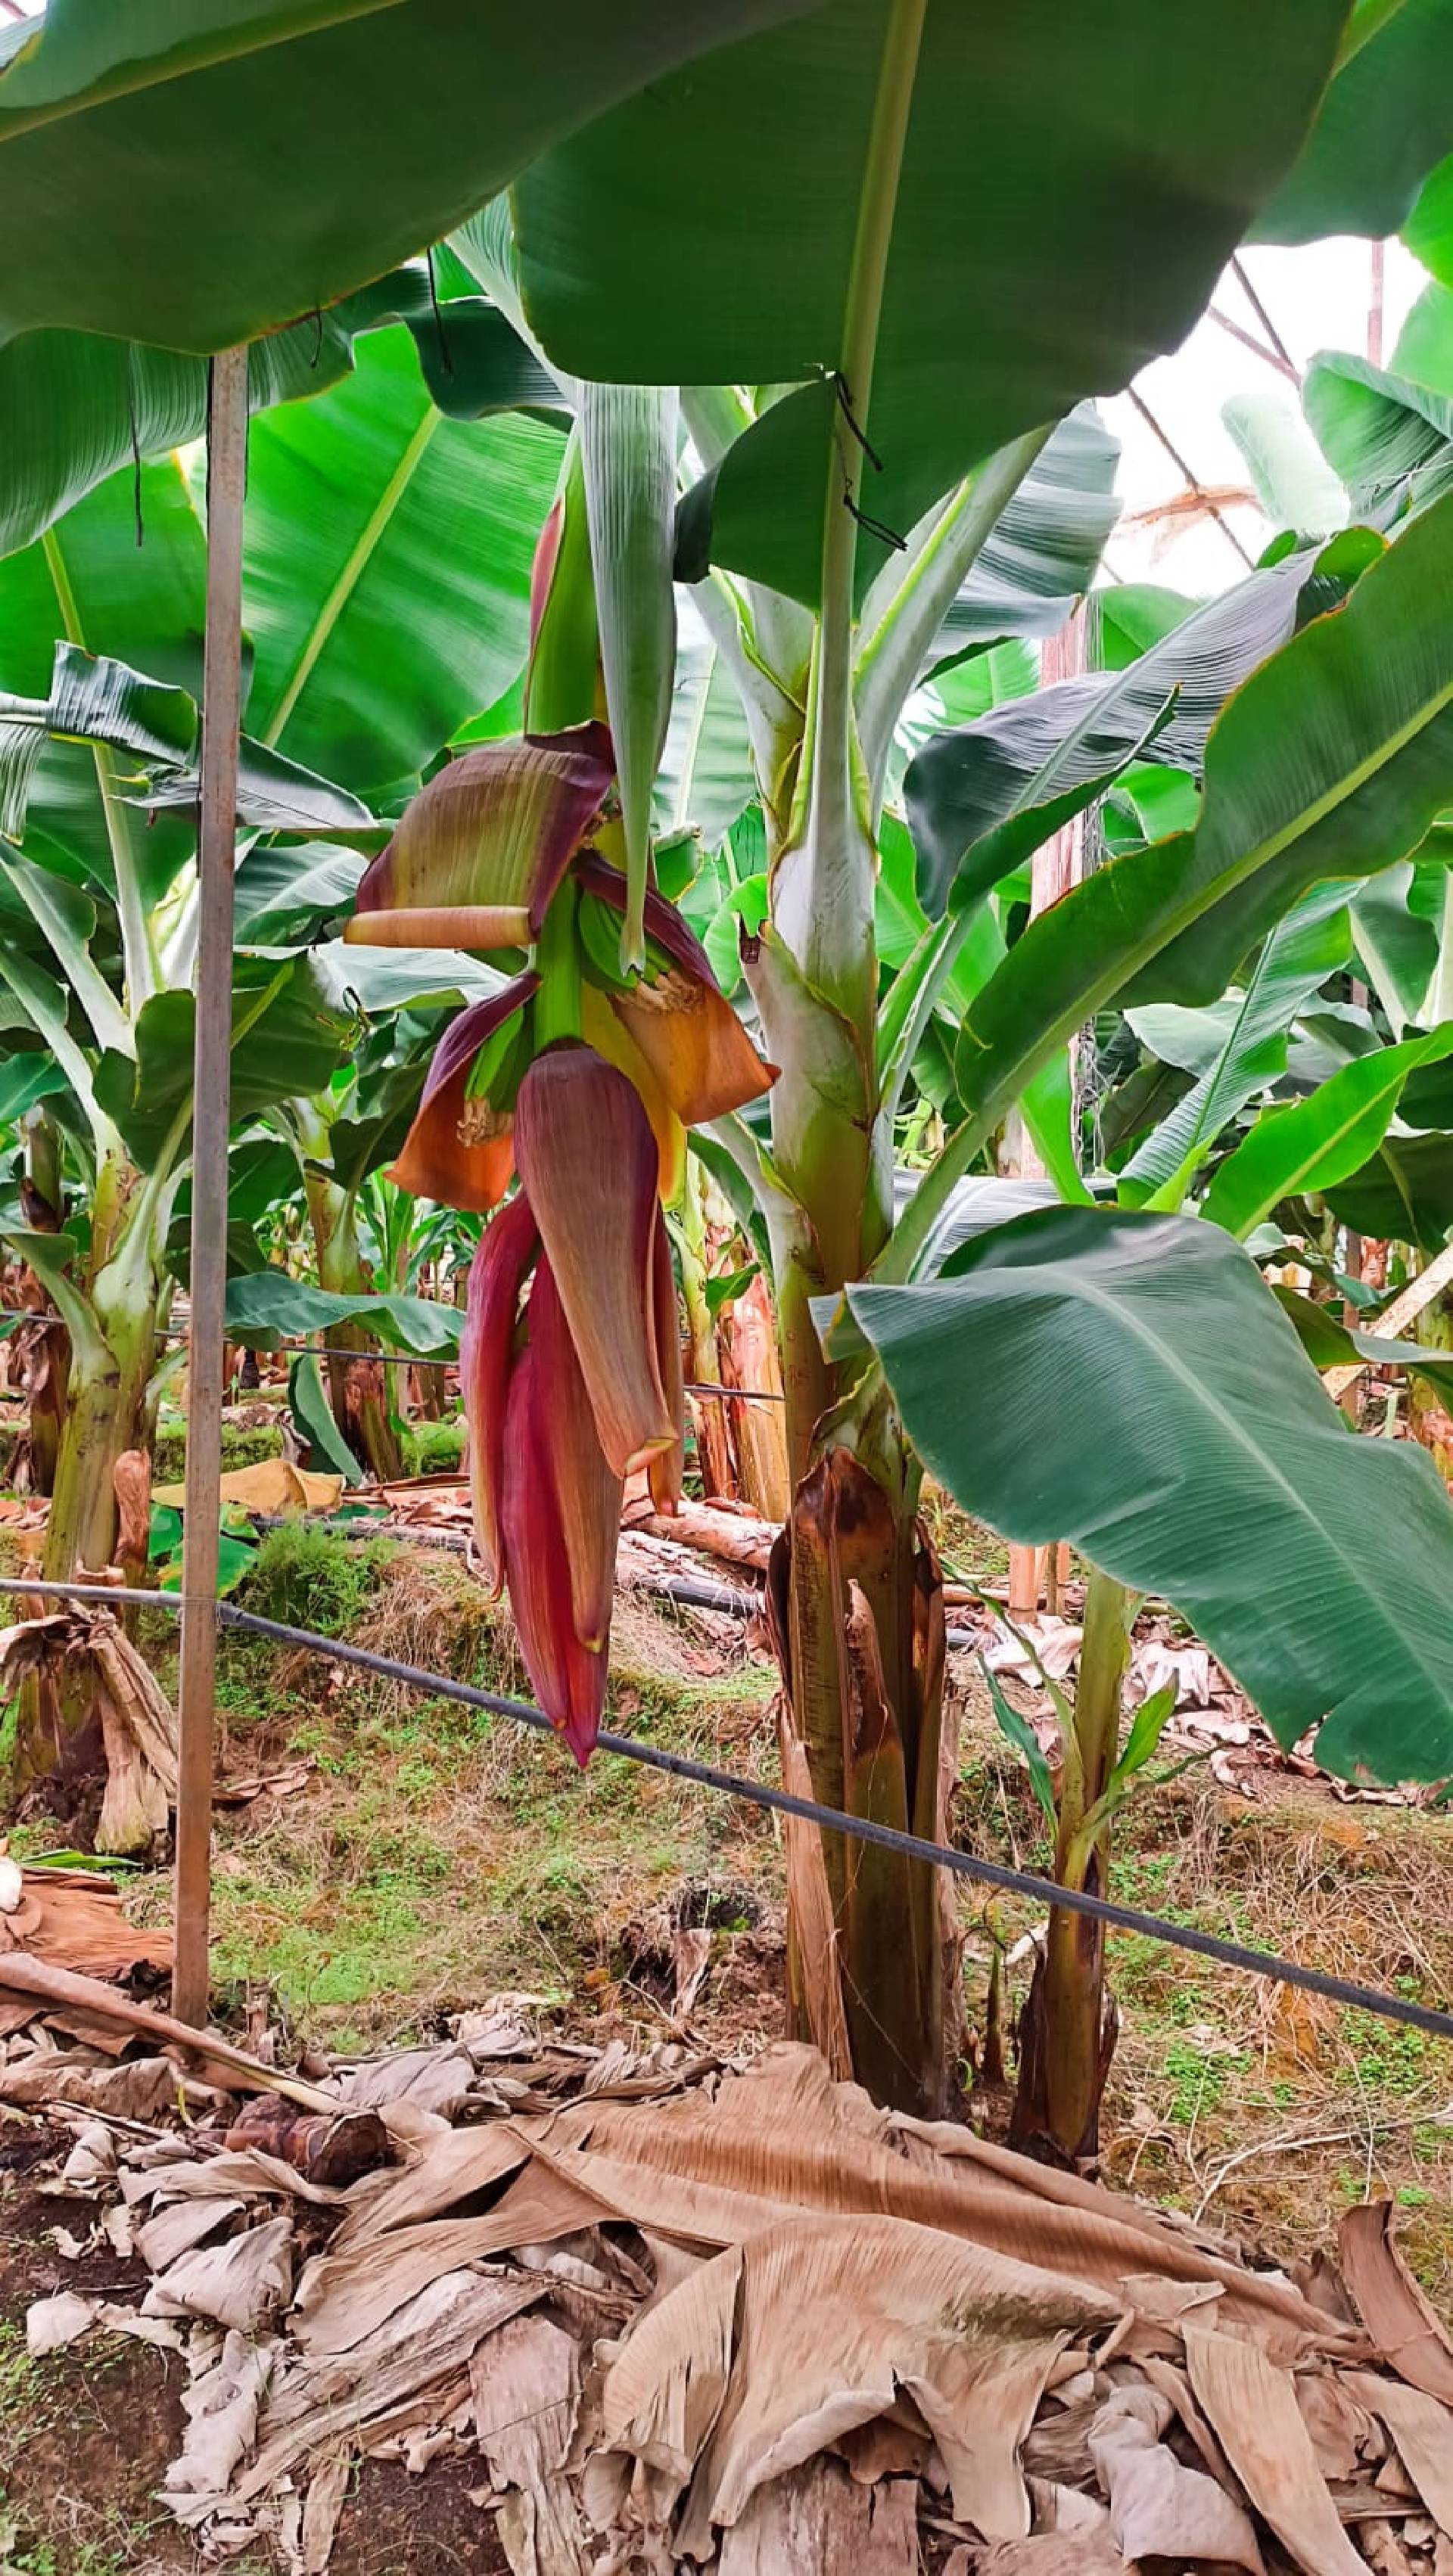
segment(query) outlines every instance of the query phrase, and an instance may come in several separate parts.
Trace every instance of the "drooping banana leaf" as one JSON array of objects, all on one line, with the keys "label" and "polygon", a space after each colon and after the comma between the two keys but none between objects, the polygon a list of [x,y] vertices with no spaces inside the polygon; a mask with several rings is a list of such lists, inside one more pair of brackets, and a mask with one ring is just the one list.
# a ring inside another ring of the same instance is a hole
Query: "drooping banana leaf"
[{"label": "drooping banana leaf", "polygon": [[600,9],[597,0],[546,0],[511,23],[466,0],[139,0],[98,11],[89,0],[53,0],[45,17],[6,31],[0,60],[0,239],[25,251],[8,257],[0,297],[0,329],[57,324],[203,353],[256,337],[359,288],[457,226],[547,145],[696,54],[783,19],[807,0],[633,0],[629,13]]},{"label": "drooping banana leaf", "polygon": [[[575,375],[646,383],[791,385],[721,460],[714,499],[714,559],[810,604],[818,598],[824,489],[836,442],[862,432],[871,445],[861,507],[901,538],[972,467],[1014,438],[1064,416],[1081,397],[1123,386],[1153,350],[1174,345],[1203,306],[1221,264],[1296,154],[1331,65],[1344,14],[1342,0],[1223,0],[1214,24],[1140,0],[1092,0],[1068,13],[1055,0],[929,8],[922,27],[868,416],[847,425],[836,381],[869,132],[888,33],[902,28],[885,0],[830,0],[788,26],[704,57],[535,159],[513,190],[526,318],[552,361]],[[700,177],[739,166],[745,137],[761,184],[725,192]],[[886,545],[865,528],[857,550],[866,580],[883,560]]]},{"label": "drooping banana leaf", "polygon": [[373,1333],[391,1347],[414,1353],[426,1360],[448,1359],[457,1356],[463,1313],[432,1300],[399,1294],[349,1295],[325,1291],[272,1269],[228,1281],[225,1324],[229,1338],[247,1344],[254,1335],[268,1339],[309,1335],[346,1322]]},{"label": "drooping banana leaf", "polygon": [[1331,1770],[1389,1780],[1453,1773],[1453,1510],[1430,1459],[1412,1444],[1357,1438],[1328,1399],[1290,1324],[1241,1247],[1199,1220],[1074,1208],[1031,1214],[966,1244],[942,1278],[910,1288],[856,1284],[844,1292],[853,1323],[874,1347],[924,1463],[969,1511],[1021,1545],[1065,1536],[1119,1581],[1172,1600],[1249,1693],[1284,1746],[1317,1726],[1317,1758]]}]

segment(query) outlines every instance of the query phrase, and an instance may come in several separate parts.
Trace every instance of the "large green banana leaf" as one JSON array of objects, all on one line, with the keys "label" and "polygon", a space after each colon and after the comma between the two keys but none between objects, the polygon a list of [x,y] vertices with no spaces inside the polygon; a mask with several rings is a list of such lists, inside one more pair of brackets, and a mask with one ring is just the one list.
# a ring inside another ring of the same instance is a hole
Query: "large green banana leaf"
[{"label": "large green banana leaf", "polygon": [[1110,861],[1029,926],[972,1006],[957,1050],[957,1085],[967,1116],[925,1181],[909,1219],[879,1266],[905,1276],[944,1199],[1028,1080],[1088,1018],[1118,997],[1205,1003],[1221,996],[1243,958],[1312,885],[1328,879],[1362,879],[1410,855],[1453,792],[1453,624],[1445,611],[1453,580],[1452,495],[1417,519],[1362,577],[1341,611],[1317,619],[1254,673],[1225,709],[1208,743],[1204,802],[1198,828]]},{"label": "large green banana leaf", "polygon": [[1379,368],[1354,355],[1334,351],[1314,358],[1303,382],[1303,402],[1309,422],[1326,457],[1349,492],[1355,510],[1377,510],[1405,488],[1412,508],[1423,508],[1453,485],[1453,395]]},{"label": "large green banana leaf", "polygon": [[1031,1214],[965,1245],[941,1280],[911,1288],[854,1285],[845,1292],[853,1321],[876,1349],[910,1434],[929,1468],[968,1510],[1020,1544],[1067,1537],[1120,1582],[1170,1598],[1243,1685],[1285,1746],[1318,1725],[1317,1756],[1331,1770],[1395,1780],[1453,1774],[1453,1510],[1430,1459],[1411,1444],[1358,1438],[1329,1401],[1290,1324],[1245,1253],[1218,1229],[1193,1220],[1072,1208]]},{"label": "large green banana leaf", "polygon": [[265,1344],[277,1335],[302,1336],[346,1322],[375,1333],[384,1341],[429,1360],[455,1357],[464,1315],[435,1301],[402,1294],[350,1295],[324,1291],[271,1269],[228,1281],[225,1324],[230,1338],[246,1343],[255,1337]]},{"label": "large green banana leaf", "polygon": [[1253,227],[1256,240],[1296,244],[1331,234],[1349,233],[1381,238],[1399,231],[1425,177],[1453,146],[1453,24],[1445,0],[1357,0],[1340,49],[1338,67],[1298,161]]},{"label": "large green banana leaf", "polygon": [[[0,421],[5,425],[5,469],[0,485],[0,556],[28,544],[99,482],[126,463],[181,448],[202,435],[206,422],[207,362],[198,356],[75,331],[33,330],[0,337]],[[436,305],[425,270],[399,270],[336,306],[253,343],[249,351],[249,399],[254,414],[279,402],[315,397],[352,370],[355,335],[398,319],[408,324],[433,397],[451,417],[477,418],[524,404],[559,409],[559,390],[501,313],[478,298],[455,298]]]},{"label": "large green banana leaf", "polygon": [[[1296,154],[1331,66],[1346,0],[1221,0],[1214,11],[1142,1],[958,0],[927,8],[892,236],[867,435],[881,470],[867,469],[862,508],[903,536],[971,466],[1021,433],[1062,417],[1084,395],[1121,387],[1154,351],[1174,346],[1205,302],[1220,266]],[[892,10],[888,0],[831,0],[786,27],[723,49],[662,80],[532,163],[514,190],[525,313],[551,361],[577,375],[660,383],[798,384],[727,453],[714,494],[718,561],[810,603],[817,597],[824,483],[835,441],[849,437],[834,384],[806,379],[842,364],[845,307],[870,127]],[[883,544],[865,532],[858,552],[867,571],[883,560]]]},{"label": "large green banana leaf", "polygon": [[92,0],[53,0],[45,19],[7,31],[0,56],[0,238],[7,244],[0,326],[62,325],[203,353],[258,336],[362,286],[459,224],[546,145],[708,47],[781,20],[808,0],[635,0],[607,9],[596,0],[544,0],[512,17],[469,0],[133,0],[98,8]]},{"label": "large green banana leaf", "polygon": [[534,544],[554,491],[562,432],[534,418],[511,417],[474,424],[445,419],[424,390],[408,333],[390,329],[358,342],[356,373],[313,402],[277,408],[253,425],[245,528],[244,619],[256,651],[245,722],[259,740],[363,793],[411,777],[443,747],[462,721],[496,701],[523,664],[528,638],[529,577]]}]

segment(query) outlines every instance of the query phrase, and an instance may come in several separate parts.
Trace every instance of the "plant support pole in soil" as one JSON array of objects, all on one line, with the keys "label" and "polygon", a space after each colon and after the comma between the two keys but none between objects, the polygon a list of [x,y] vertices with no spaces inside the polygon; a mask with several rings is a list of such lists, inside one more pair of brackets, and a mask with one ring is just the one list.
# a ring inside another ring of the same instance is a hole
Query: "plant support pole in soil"
[{"label": "plant support pole in soil", "polygon": [[248,352],[239,347],[217,355],[211,366],[208,431],[206,640],[200,786],[199,870],[200,900],[196,977],[188,1413],[180,1678],[173,2007],[177,2019],[201,2027],[207,2016],[217,1579],[218,1575],[231,1040],[236,788],[240,702],[242,535],[248,424]]}]

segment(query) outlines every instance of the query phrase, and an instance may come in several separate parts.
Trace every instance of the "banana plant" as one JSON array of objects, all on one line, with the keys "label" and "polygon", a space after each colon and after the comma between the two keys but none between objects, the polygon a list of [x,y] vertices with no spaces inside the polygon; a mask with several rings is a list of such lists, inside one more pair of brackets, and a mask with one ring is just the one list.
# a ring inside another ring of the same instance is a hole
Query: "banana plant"
[{"label": "banana plant", "polygon": [[[70,1205],[64,1230],[10,1225],[6,1239],[43,1281],[70,1337],[68,1396],[47,1526],[45,1572],[61,1578],[109,1559],[116,1527],[115,1465],[123,1450],[148,1447],[159,1393],[159,1339],[173,1288],[169,1239],[175,1200],[189,1168],[194,1004],[162,941],[161,922],[180,885],[143,879],[143,819],[130,803],[152,776],[178,777],[195,757],[199,710],[189,693],[62,642],[47,698],[6,700],[2,734],[14,746],[0,872],[13,922],[0,970],[20,1036],[47,1055],[65,1083],[52,1102],[69,1140]],[[241,952],[236,962],[233,999],[233,1105],[239,1123],[252,1119],[284,1090],[318,1088],[347,1051],[355,1014],[305,957]],[[42,821],[30,839],[27,789],[49,747],[93,764],[94,810],[83,797],[74,840],[52,844]],[[103,822],[108,828],[108,873],[64,874],[52,852],[83,845]],[[348,826],[367,819],[355,800],[297,772],[298,794]],[[272,806],[290,791],[285,764],[269,759],[256,767]],[[188,835],[166,835],[179,876],[195,866]]]},{"label": "banana plant", "polygon": [[[1269,200],[1272,230],[1386,228],[1386,189],[1356,139],[1369,78],[1403,76],[1398,12],[1324,0],[1223,0],[1213,29],[1142,5],[952,9],[923,0],[836,0],[633,26],[630,63],[601,29],[564,49],[548,16],[479,121],[454,57],[424,160],[357,149],[385,76],[436,83],[443,12],[422,1],[371,24],[366,62],[351,8],[296,57],[316,152],[306,172],[284,153],[285,218],[168,243],[159,208],[138,214],[96,153],[80,199],[56,188],[52,159],[107,66],[21,57],[0,90],[0,150],[17,176],[7,212],[64,201],[95,257],[40,255],[6,291],[21,318],[210,346],[284,321],[416,247],[446,193],[453,222],[492,153],[511,198],[518,319],[576,397],[584,530],[565,508],[543,565],[531,734],[512,765],[472,754],[425,788],[366,887],[356,938],[440,938],[518,952],[514,992],[435,1058],[414,1159],[481,1209],[498,1202],[514,1159],[525,1187],[486,1226],[472,1284],[468,1362],[481,1545],[508,1582],[537,1689],[582,1749],[603,1691],[605,1546],[618,1479],[640,1457],[669,1493],[675,1436],[657,1197],[673,1189],[682,1113],[709,1122],[766,1215],[780,1316],[794,1508],[772,1573],[792,1765],[828,1803],[941,1836],[953,1763],[942,1715],[942,1585],[915,1510],[923,1458],[985,1499],[973,1442],[998,1473],[992,1517],[1018,1537],[1090,1530],[1115,1580],[1186,1580],[1183,1516],[1158,1554],[1155,1517],[1126,1510],[1124,1430],[1195,1375],[1181,1347],[1130,1397],[1144,1327],[1126,1307],[1117,1415],[1098,1402],[1096,1448],[1050,1478],[995,1368],[991,1297],[916,1275],[1006,1109],[1059,1062],[1070,1034],[1122,993],[1203,1002],[1310,886],[1405,858],[1442,793],[1445,639],[1432,633],[1450,532],[1431,510],[1358,583],[1347,606],[1273,656],[1270,704],[1243,689],[1213,736],[1195,823],[1114,861],[1012,943],[973,993],[953,1050],[950,1134],[899,1215],[892,1149],[902,1084],[964,938],[956,908],[923,909],[925,953],[881,1060],[875,902],[896,724],[973,566],[1059,421],[1185,333],[1227,255]],[[883,2100],[942,2109],[956,2056],[954,1950],[933,1872],[827,1839],[805,1847],[793,1895],[795,1995],[807,2027],[847,2026],[856,2070]],[[650,878],[650,799],[671,700],[673,550],[743,700],[761,815],[766,886],[743,943],[764,1055],[747,1060],[724,1030],[712,968]],[[1142,1229],[1153,1277],[1171,1227],[1218,1248],[1281,1360],[1296,1338],[1235,1244],[1189,1219],[1078,1207],[1043,1213],[962,1250],[1015,1313],[1006,1337],[1065,1402],[1055,1333],[1027,1333],[1027,1317],[1120,1312],[1080,1282]],[[1297,1622],[1301,1659],[1243,1655],[1284,1719],[1310,1700],[1350,1759],[1388,1739]],[[1329,1569],[1323,1397],[1313,1372],[1278,1429],[1308,1438],[1319,1504],[1280,1516],[1306,1578]],[[1398,1646],[1386,1615],[1375,1632],[1398,1724],[1417,1701],[1420,1760],[1445,1749],[1446,1675]],[[680,175],[730,165],[746,132],[777,193],[770,225]],[[234,69],[204,65],[189,156],[241,78],[269,117],[248,31]],[[128,111],[144,141],[159,120],[158,43],[136,47]],[[314,194],[343,203],[325,275],[312,255]],[[588,644],[564,608],[583,560],[595,586]],[[185,108],[191,62],[169,20],[170,105]],[[825,1883],[836,1934],[825,1953],[800,1937]],[[1421,1610],[1447,1533],[1431,1523],[1410,1604]],[[677,516],[678,420],[702,473]],[[898,1322],[932,1369],[929,1395],[901,1362]],[[27,114],[35,81],[49,78],[47,122]],[[770,1083],[769,1137],[750,1114]]]},{"label": "banana plant", "polygon": [[[530,552],[561,452],[553,384],[499,313],[466,296],[435,312],[423,269],[394,273],[312,335],[328,357],[315,382],[292,340],[256,366],[246,523],[247,699],[239,800],[237,1044],[232,1082],[239,1129],[294,1102],[289,1136],[307,1163],[319,1269],[355,1293],[362,1284],[353,1225],[355,1181],[326,1169],[335,1130],[356,1161],[360,1143],[331,1078],[357,1039],[371,1065],[356,964],[342,980],[327,947],[379,838],[367,796],[404,796],[454,732],[509,686],[525,651]],[[93,480],[116,423],[106,343],[84,341],[61,366],[53,332],[10,341],[3,362],[22,385],[33,362],[96,395],[89,414],[60,406],[48,455],[66,466],[58,482],[37,481],[29,447],[10,461],[8,534],[33,537],[0,563],[0,892],[7,918],[6,984],[21,1046],[43,1045],[62,1079],[77,1222],[58,1253],[36,1246],[63,1306],[76,1294],[95,1311],[79,1333],[46,1562],[52,1574],[107,1559],[113,1527],[112,1454],[146,1439],[155,1398],[153,1328],[175,1266],[173,1214],[186,1187],[191,973],[196,918],[194,816],[205,553],[199,488],[174,455]],[[189,432],[203,369],[159,353],[134,370],[137,450]],[[391,1026],[414,1000],[458,1001],[461,978],[395,958],[367,1006]],[[412,568],[425,538],[454,553],[454,571],[411,622]],[[444,347],[469,388],[470,419],[451,419],[428,391]],[[390,1464],[387,1408],[368,1401],[358,1430]]]},{"label": "banana plant", "polygon": [[[1227,61],[1210,84],[1179,57],[1133,87],[1146,120],[1143,159],[1116,124],[1120,196],[1094,211],[1045,152],[1043,64],[1084,151],[1125,87],[1115,57],[1133,31],[1092,11],[1080,47],[1021,18],[989,61],[960,17],[901,1],[879,12],[829,11],[725,52],[652,93],[682,155],[713,157],[751,104],[764,151],[803,129],[831,24],[839,113],[863,143],[794,206],[800,256],[768,271],[711,208],[682,205],[631,101],[546,155],[454,245],[577,396],[579,509],[566,484],[538,585],[537,665],[561,677],[582,627],[567,608],[573,582],[589,577],[596,604],[569,707],[526,692],[530,728],[610,721],[611,782],[557,815],[564,878],[509,860],[549,838],[474,828],[504,769],[456,781],[471,827],[451,832],[441,803],[398,836],[349,936],[411,938],[452,910],[456,938],[532,950],[535,977],[498,1023],[479,1021],[436,1068],[440,1150],[489,1202],[504,1188],[506,1129],[563,1043],[620,1064],[619,1023],[673,1015],[651,999],[680,943],[663,919],[639,969],[648,872],[640,777],[659,770],[670,702],[673,461],[684,451],[700,477],[674,515],[675,560],[715,655],[687,754],[721,747],[722,673],[735,680],[753,770],[762,884],[725,890],[771,1081],[767,1133],[750,1099],[711,1118],[705,1144],[730,1160],[767,1224],[781,1331],[794,1502],[772,1583],[794,1753],[825,1801],[936,1834],[946,1825],[941,1583],[915,1512],[921,1467],[890,1380],[855,1338],[825,1350],[814,1310],[868,1276],[899,1295],[1008,1106],[1054,1069],[1077,1024],[1212,915],[1223,926],[1217,992],[1247,945],[1335,862],[1309,850],[1282,869],[1239,815],[1223,852],[1184,833],[1147,860],[1140,921],[1100,921],[1041,994],[1021,938],[972,976],[952,1080],[953,1132],[895,1225],[894,1138],[906,1085],[1004,873],[1175,722],[1184,672],[1104,743],[1081,702],[1078,746],[1053,777],[944,858],[910,841],[886,804],[908,703],[922,679],[1013,627],[989,622],[956,651],[952,620],[970,578],[1076,396],[1117,380],[1196,312],[1219,262],[1300,145],[1341,34],[1341,9],[1277,19],[1281,78],[1250,92]],[[829,1836],[818,1855],[838,1929],[831,1963],[859,2073],[884,2099],[941,2107],[953,2058],[953,1980],[933,1875],[893,1861],[854,1862]],[[470,1314],[481,1525],[514,1593],[548,1536],[509,1516],[507,1419],[531,1411],[505,1358],[534,1239],[512,1200],[486,1229]],[[575,1691],[568,1651],[599,1654],[599,1587],[526,1637],[535,1683],[580,1744],[601,1671]],[[882,1021],[875,913],[893,863],[918,916]],[[1001,178],[1012,169],[1015,206],[1035,209],[1019,247],[1013,324],[984,244]],[[1264,587],[1277,618],[1242,670],[1290,634],[1303,566]],[[612,1474],[633,1456],[582,1354],[593,1417]],[[560,1024],[553,999],[562,962],[596,999]],[[966,164],[951,140],[969,103],[994,148]],[[587,895],[620,908],[624,942],[594,913],[585,968],[578,912]],[[809,2028],[827,2022],[796,1943],[797,2003]],[[1039,928],[1057,954],[1061,915],[1108,903],[1093,883]],[[544,1121],[529,1117],[528,1201],[541,1190]],[[1188,180],[1217,158],[1219,215]],[[618,379],[692,389],[673,397],[608,391]],[[647,1446],[660,1426],[643,1397],[632,1425]],[[742,807],[720,813],[736,865]]]}]

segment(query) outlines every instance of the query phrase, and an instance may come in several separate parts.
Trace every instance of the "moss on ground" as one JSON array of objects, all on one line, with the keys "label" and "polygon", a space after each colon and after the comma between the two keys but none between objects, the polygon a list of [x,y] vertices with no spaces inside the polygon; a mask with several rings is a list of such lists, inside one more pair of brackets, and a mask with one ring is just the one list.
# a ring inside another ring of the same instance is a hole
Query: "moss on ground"
[{"label": "moss on ground", "polygon": [[[224,1473],[284,1454],[281,1427],[268,1424],[248,1426],[224,1422],[221,1435],[221,1463]],[[168,1424],[164,1417],[155,1441],[153,1477],[156,1486],[179,1484],[185,1479],[186,1431],[181,1419]]]},{"label": "moss on ground", "polygon": [[461,1418],[414,1422],[405,1426],[401,1441],[406,1473],[410,1475],[444,1474],[459,1471],[462,1462],[465,1437],[464,1422]]}]

